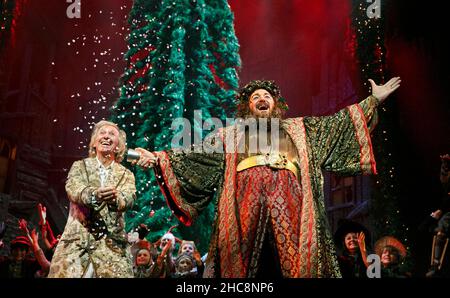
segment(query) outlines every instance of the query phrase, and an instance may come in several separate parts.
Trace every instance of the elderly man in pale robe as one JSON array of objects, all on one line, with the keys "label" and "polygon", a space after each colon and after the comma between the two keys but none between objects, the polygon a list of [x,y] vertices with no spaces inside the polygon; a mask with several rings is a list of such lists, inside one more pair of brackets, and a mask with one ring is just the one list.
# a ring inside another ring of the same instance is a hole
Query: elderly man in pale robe
[{"label": "elderly man in pale robe", "polygon": [[130,255],[124,227],[124,213],[127,209],[131,208],[136,197],[135,179],[133,173],[120,164],[124,157],[126,145],[126,136],[124,131],[120,130],[116,124],[108,121],[100,121],[94,126],[89,147],[89,157],[74,162],[69,172],[66,184],[66,189],[70,204],[69,216],[62,236],[59,242],[52,260],[49,277],[62,278],[66,277],[81,278],[105,277],[109,278],[124,277],[133,277],[131,253]]},{"label": "elderly man in pale robe", "polygon": [[143,167],[154,167],[157,179],[169,206],[182,223],[189,226],[211,200],[216,204],[216,214],[204,277],[341,277],[333,242],[329,229],[324,202],[322,169],[344,175],[376,174],[376,166],[372,149],[370,133],[377,121],[377,106],[400,86],[400,78],[395,77],[383,85],[376,85],[371,79],[372,95],[360,102],[349,106],[330,116],[316,117],[303,117],[282,119],[283,110],[288,109],[278,87],[271,81],[252,81],[239,92],[238,116],[247,118],[279,120],[278,142],[271,141],[278,145],[267,153],[234,150],[237,146],[230,146],[229,137],[234,138],[234,144],[257,137],[262,126],[258,127],[256,137],[254,131],[237,132],[239,124],[230,125],[220,130],[219,135],[223,142],[218,145],[217,138],[205,139],[212,146],[223,146],[223,152],[208,153],[185,149],[176,149],[152,153],[141,148],[136,148],[142,154],[137,164]]}]

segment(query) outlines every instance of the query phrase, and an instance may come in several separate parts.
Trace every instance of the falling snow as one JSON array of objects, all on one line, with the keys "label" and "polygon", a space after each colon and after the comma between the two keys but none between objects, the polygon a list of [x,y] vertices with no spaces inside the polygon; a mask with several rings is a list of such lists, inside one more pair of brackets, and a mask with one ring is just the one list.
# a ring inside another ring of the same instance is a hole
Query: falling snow
[{"label": "falling snow", "polygon": [[[86,19],[79,20],[86,23],[82,25],[76,22],[73,25],[73,35],[68,37],[66,44],[68,48],[68,52],[80,58],[80,62],[71,67],[78,67],[80,73],[86,73],[86,78],[96,77],[98,79],[90,82],[84,81],[84,87],[72,90],[69,94],[69,99],[78,103],[76,107],[79,116],[78,121],[73,128],[73,132],[80,136],[85,138],[89,136],[94,124],[100,119],[105,119],[109,117],[109,109],[118,98],[118,93],[115,85],[125,65],[123,57],[127,44],[125,39],[130,29],[126,25],[128,14],[128,10],[126,5],[121,5],[119,13],[103,8],[97,12],[93,11],[89,12]],[[122,49],[112,48],[111,45],[115,45],[119,42],[123,43]],[[90,26],[88,33],[81,28],[85,27],[88,21]],[[117,73],[112,80],[104,75]],[[104,20],[108,20],[110,25],[105,25]],[[53,123],[59,122],[57,118],[54,118]],[[50,65],[55,66],[56,62],[52,61]],[[87,146],[78,146],[80,150]],[[109,86],[111,81],[113,81],[112,86]]]}]

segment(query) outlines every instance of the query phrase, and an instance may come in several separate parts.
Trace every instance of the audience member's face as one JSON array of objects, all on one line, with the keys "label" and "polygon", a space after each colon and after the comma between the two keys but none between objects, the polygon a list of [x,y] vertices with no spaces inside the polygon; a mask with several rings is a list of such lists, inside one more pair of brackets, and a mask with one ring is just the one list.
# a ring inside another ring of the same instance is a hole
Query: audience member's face
[{"label": "audience member's face", "polygon": [[275,106],[275,102],[271,94],[267,90],[263,89],[257,89],[250,95],[249,102],[249,107],[251,112],[254,117],[261,118],[269,118],[274,110]]},{"label": "audience member's face", "polygon": [[184,253],[189,255],[193,255],[194,251],[194,248],[192,244],[191,243],[187,243],[182,246],[181,253]]},{"label": "audience member's face", "polygon": [[139,266],[146,265],[150,264],[151,257],[149,251],[145,249],[141,249],[137,254],[136,259],[136,264]]},{"label": "audience member's face", "polygon": [[[163,250],[167,243],[172,241],[169,237],[165,237],[161,239],[160,249]],[[168,250],[170,251],[173,249],[171,248]]]},{"label": "audience member's face", "polygon": [[385,267],[390,265],[393,264],[397,263],[397,261],[398,261],[396,252],[393,249],[389,248],[384,248],[381,257],[381,262]]},{"label": "audience member's face", "polygon": [[24,260],[27,254],[28,250],[27,248],[23,247],[16,247],[11,251],[11,255],[14,260],[16,261],[20,261]]},{"label": "audience member's face", "polygon": [[178,264],[178,272],[182,273],[191,271],[193,269],[193,265],[192,261],[188,258],[184,258],[180,260]]},{"label": "audience member's face", "polygon": [[119,132],[116,127],[109,125],[104,125],[98,131],[96,136],[94,146],[96,149],[97,154],[102,154],[102,155],[110,153],[115,154],[113,153],[117,151],[119,142]]},{"label": "audience member's face", "polygon": [[344,239],[345,246],[348,251],[353,254],[354,253],[359,249],[357,238],[357,233],[351,232],[352,233],[347,233]]}]

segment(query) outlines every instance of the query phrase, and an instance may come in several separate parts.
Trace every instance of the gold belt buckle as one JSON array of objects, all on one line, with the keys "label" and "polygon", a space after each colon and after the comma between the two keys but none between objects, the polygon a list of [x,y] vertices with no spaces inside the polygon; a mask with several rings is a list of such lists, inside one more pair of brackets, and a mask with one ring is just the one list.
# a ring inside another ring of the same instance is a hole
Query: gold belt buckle
[{"label": "gold belt buckle", "polygon": [[271,154],[267,153],[265,156],[265,161],[268,166],[275,169],[285,169],[288,161],[286,157],[286,156],[279,154]]}]

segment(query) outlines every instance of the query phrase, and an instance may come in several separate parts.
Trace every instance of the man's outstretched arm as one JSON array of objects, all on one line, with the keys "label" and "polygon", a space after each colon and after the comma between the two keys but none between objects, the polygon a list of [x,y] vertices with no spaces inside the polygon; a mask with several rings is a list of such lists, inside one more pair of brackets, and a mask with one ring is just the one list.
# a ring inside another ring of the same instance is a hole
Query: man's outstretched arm
[{"label": "man's outstretched arm", "polygon": [[224,155],[221,153],[213,153],[195,152],[189,149],[175,149],[166,151],[154,152],[150,152],[141,148],[135,148],[141,155],[136,164],[144,168],[153,168],[155,172],[155,176],[157,181],[170,209],[174,210],[174,215],[184,224],[189,226],[198,215],[213,198],[220,185],[224,170]]},{"label": "man's outstretched arm", "polygon": [[372,93],[369,97],[360,102],[359,105],[364,113],[369,131],[372,132],[378,122],[377,107],[386,100],[387,97],[400,87],[401,82],[400,77],[394,77],[386,83],[382,85],[377,85],[371,78],[369,81],[371,85]]},{"label": "man's outstretched arm", "polygon": [[334,114],[329,116],[313,117],[305,117],[303,121],[309,141],[312,147],[312,151],[319,165],[324,169],[342,174],[351,175],[360,174],[376,174],[376,167],[371,140],[370,133],[376,125],[378,119],[377,106],[383,102],[390,94],[400,87],[400,78],[396,77],[389,80],[385,85],[376,85],[374,81],[370,80],[372,87],[372,94],[361,102],[348,106]]}]

